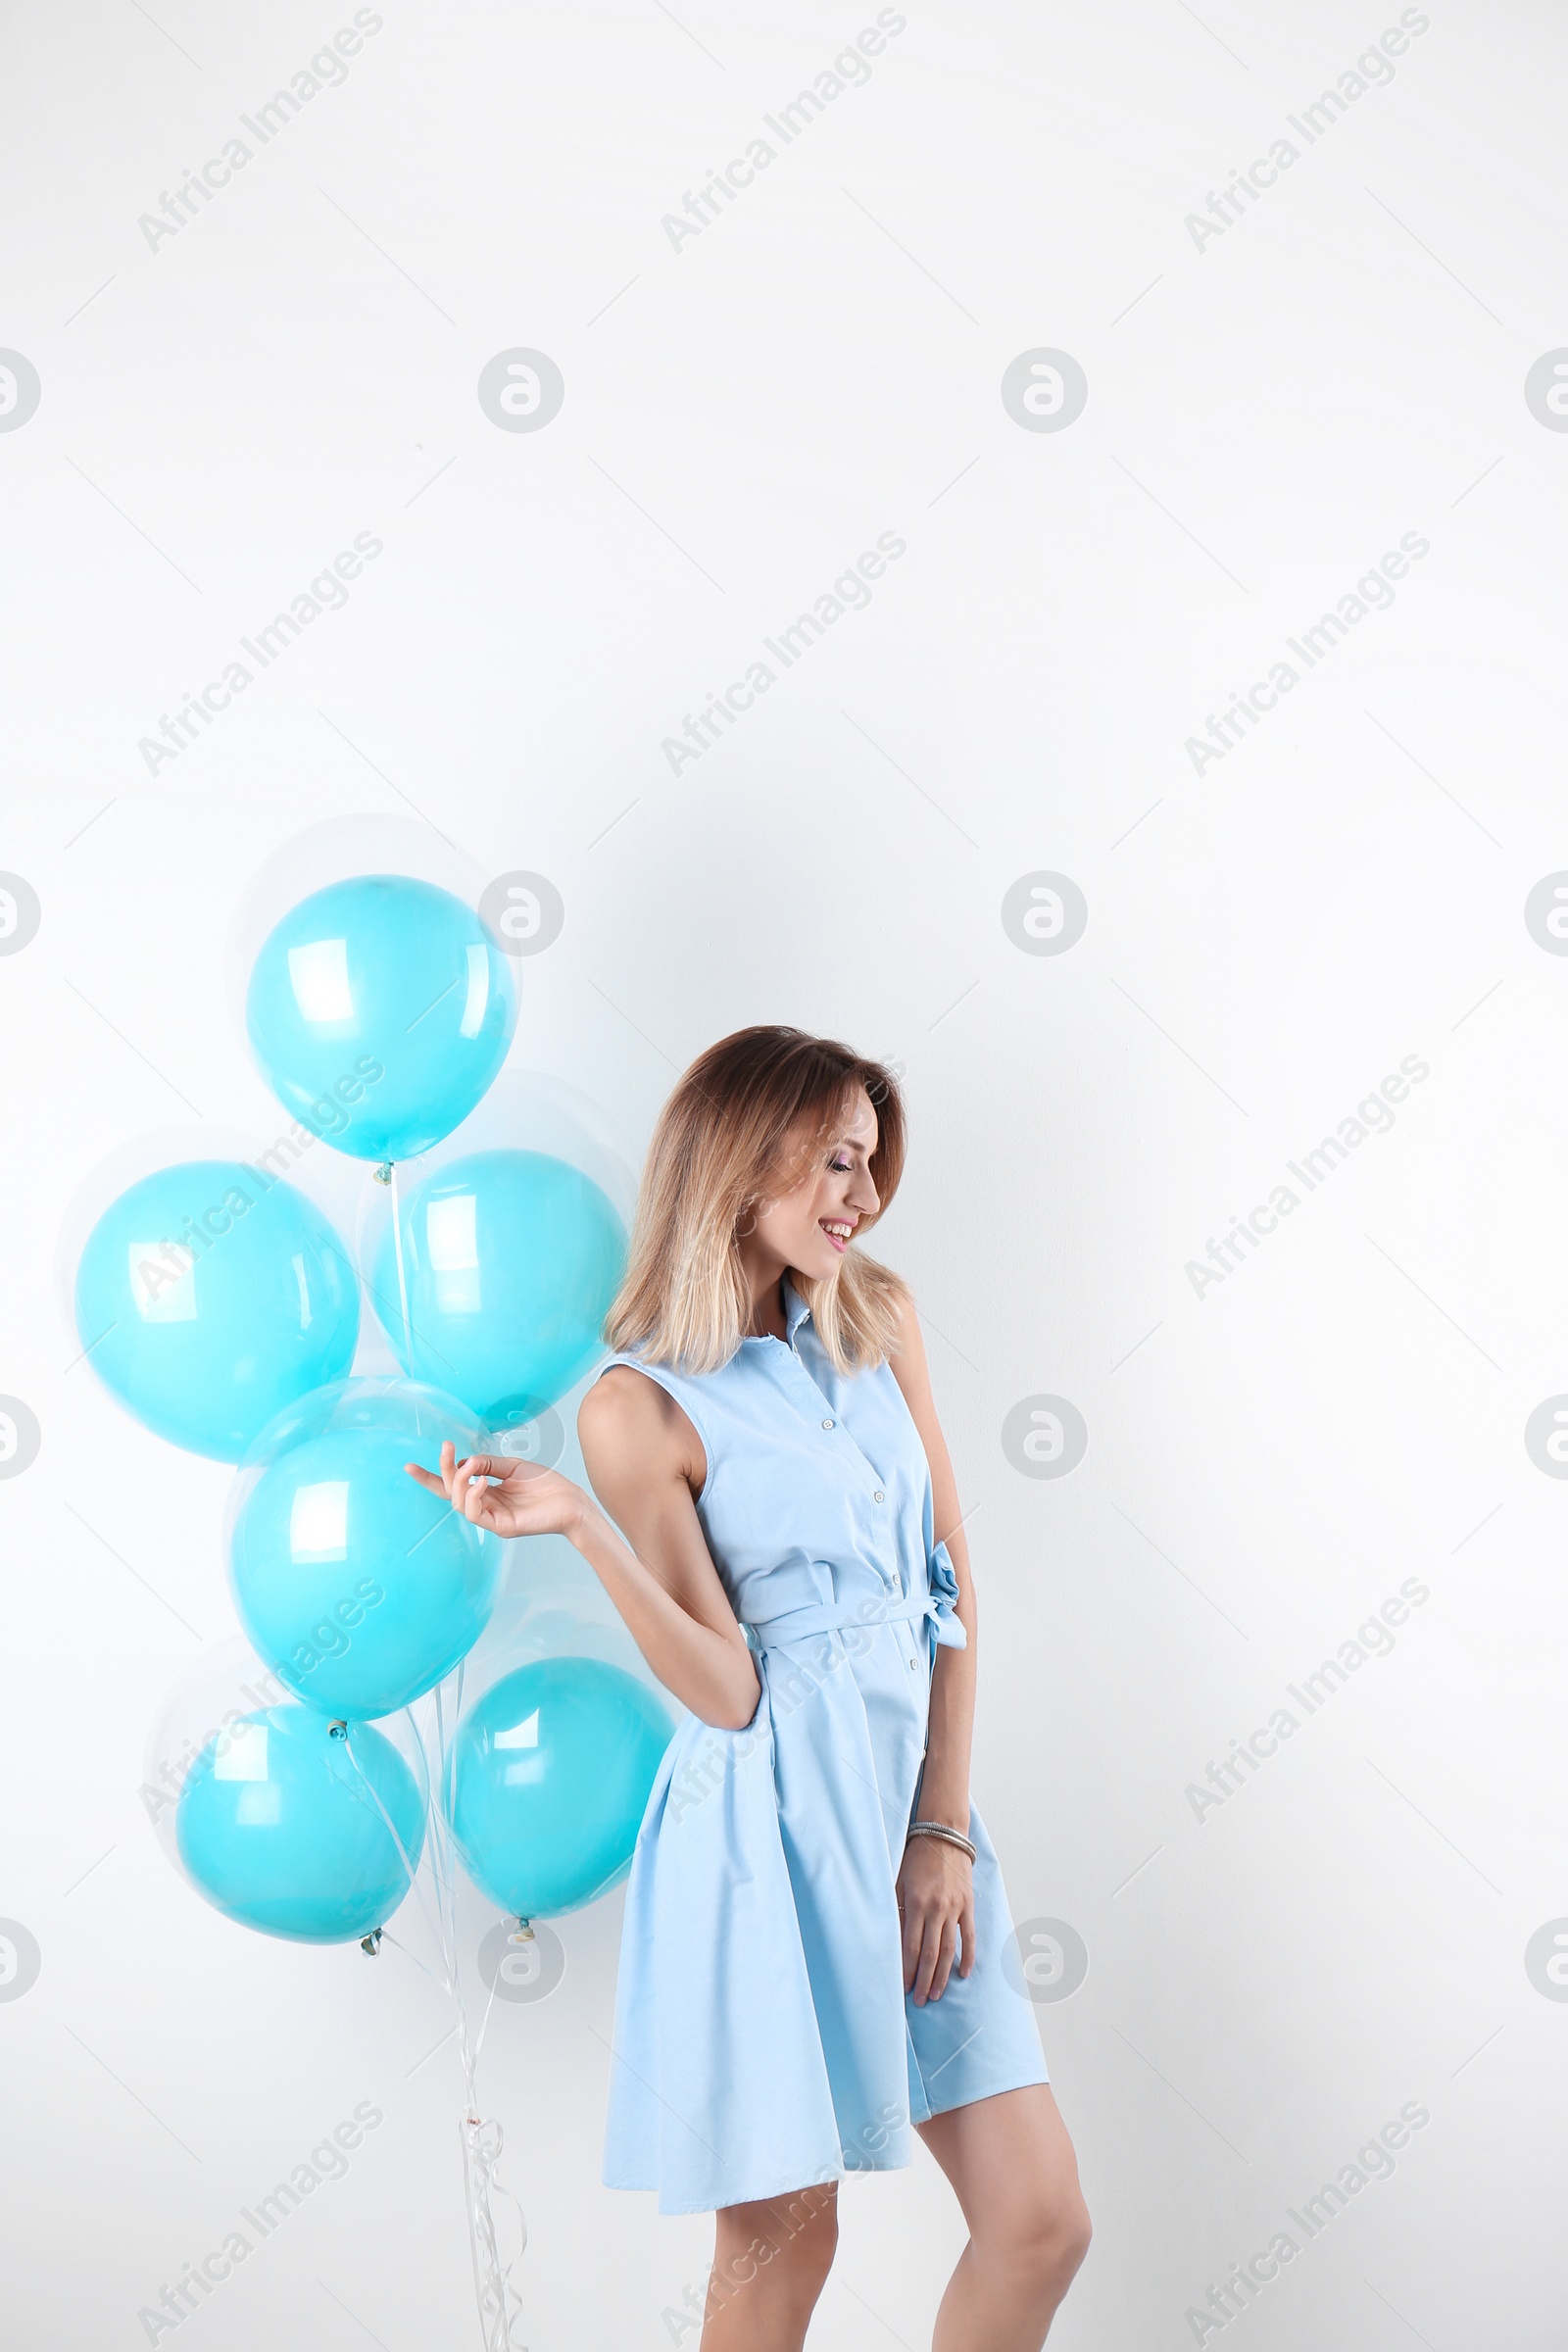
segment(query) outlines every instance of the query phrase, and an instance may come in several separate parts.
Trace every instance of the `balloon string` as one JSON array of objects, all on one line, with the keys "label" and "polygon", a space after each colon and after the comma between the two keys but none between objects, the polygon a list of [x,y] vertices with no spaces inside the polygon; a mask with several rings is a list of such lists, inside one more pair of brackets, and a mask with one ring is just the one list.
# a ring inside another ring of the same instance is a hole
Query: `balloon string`
[{"label": "balloon string", "polygon": [[476,2065],[481,2054],[488,2030],[491,2015],[494,2009],[496,1994],[496,1985],[492,1984],[474,2046],[474,2056]]},{"label": "balloon string", "polygon": [[382,1940],[390,1947],[398,1950],[431,1982],[444,1991],[446,1987],[443,1979],[438,1978],[424,1965],[416,1952],[388,1930],[383,1930]]},{"label": "balloon string", "polygon": [[[444,1935],[430,1915],[419,1880],[416,1861],[411,1860],[395,1822],[388,1811],[374,1783],[355,1754],[353,1746],[354,1726],[348,1724],[345,1728],[345,1741],[350,1758],[364,1783],[397,1849],[411,1887],[438,1946],[443,1974],[441,1980],[442,1989],[450,1995],[455,1990],[448,1966]],[[418,1744],[426,1776],[426,1813],[428,1822],[428,1769],[411,1711],[406,1710],[414,1736]]]},{"label": "balloon string", "polygon": [[[448,1742],[443,1686],[437,1685],[434,1695],[440,1768],[441,1802],[432,1806],[432,1827],[443,1861],[450,1919],[450,1948],[461,2055],[468,2103],[463,2123],[471,2258],[485,2352],[523,2352],[514,2332],[514,2322],[520,2314],[520,2297],[511,2281],[513,2259],[501,2259],[492,2203],[496,2191],[510,2195],[495,2177],[505,2138],[499,2124],[480,2117],[476,2084],[478,2046],[470,2040],[466,2003],[462,1992],[456,1908],[456,1873],[451,1825],[456,1793],[456,1725],[461,1718],[464,1667],[460,1662],[453,1707],[454,1738]],[[519,2202],[513,2195],[520,2230],[519,2255],[527,2244],[526,2221]],[[508,2311],[509,2294],[515,2309]]]},{"label": "balloon string", "polygon": [[[405,1710],[423,1764],[427,1803],[424,1858],[428,1863],[436,1917],[432,1921],[416,1871],[376,1787],[353,1753],[351,1726],[346,1733],[349,1751],[392,1838],[438,1947],[443,1986],[453,2002],[466,2101],[461,2122],[471,2262],[484,2352],[527,2352],[515,2330],[522,2300],[511,2278],[516,2256],[502,2259],[492,2204],[497,2194],[508,2198],[516,2212],[519,2229],[518,2257],[527,2245],[527,2222],[518,2199],[496,2176],[505,2136],[498,2122],[480,2117],[476,2081],[477,2062],[494,1998],[493,1986],[477,2039],[471,2039],[459,1961],[456,1879],[449,1811],[456,1776],[456,1740],[448,1744],[441,1686],[435,1691],[437,1748],[433,1775],[428,1747],[410,1709]],[[461,1716],[463,1674],[459,1668],[455,1714]]]},{"label": "balloon string", "polygon": [[[404,1254],[397,1162],[388,1161],[394,1234],[394,1245],[405,1348],[405,1373],[410,1380],[415,1379],[415,1366]],[[418,1399],[415,1397],[416,1429],[418,1430]]]}]

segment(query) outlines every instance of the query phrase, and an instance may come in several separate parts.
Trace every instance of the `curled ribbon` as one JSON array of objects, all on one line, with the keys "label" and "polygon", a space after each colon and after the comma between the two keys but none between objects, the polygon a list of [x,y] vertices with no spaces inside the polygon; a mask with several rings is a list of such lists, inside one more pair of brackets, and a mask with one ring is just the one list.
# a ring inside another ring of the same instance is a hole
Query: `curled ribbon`
[{"label": "curled ribbon", "polygon": [[520,2203],[495,2177],[504,2144],[504,2133],[498,2122],[478,2119],[470,2113],[461,2120],[467,2211],[475,2290],[485,2352],[526,2352],[526,2347],[514,2329],[520,2319],[520,2298],[511,2282],[513,2258],[501,2259],[492,2201],[496,2193],[508,2197],[516,2210],[520,2231],[519,2254],[527,2247],[527,2230]]},{"label": "curled ribbon", "polygon": [[[417,1865],[410,1856],[374,1784],[354,1755],[352,1731],[345,1731],[348,1752],[370,1799],[391,1836],[437,1945],[442,1983],[455,2007],[466,2104],[460,2122],[471,2260],[484,2352],[528,2352],[519,2334],[521,2297],[510,2281],[513,2263],[527,2246],[527,2222],[517,2198],[496,2176],[505,2138],[499,2122],[479,2117],[475,2076],[494,1992],[475,2038],[471,2035],[458,1960],[454,1858],[445,1805],[427,1792],[445,1786],[450,1762],[440,1690],[436,1691],[438,1778],[430,1774],[425,1742],[409,1710],[409,1724],[425,1763],[428,1809],[424,1858],[429,1865],[435,1908],[433,1921],[420,1886]],[[502,2260],[492,2202],[498,2194],[511,2199],[520,2228],[517,2255]]]}]

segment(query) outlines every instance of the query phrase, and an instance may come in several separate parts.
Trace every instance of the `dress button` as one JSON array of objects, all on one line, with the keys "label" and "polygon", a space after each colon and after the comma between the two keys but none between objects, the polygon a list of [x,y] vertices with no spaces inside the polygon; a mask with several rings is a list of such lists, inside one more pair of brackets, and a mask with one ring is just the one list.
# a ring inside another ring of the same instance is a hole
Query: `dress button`
[{"label": "dress button", "polygon": [[882,1503],[885,1499],[884,1492],[880,1490],[874,1491],[873,1500],[878,1503]]},{"label": "dress button", "polygon": [[917,1659],[911,1656],[908,1661],[909,1671],[917,1671]]},{"label": "dress button", "polygon": [[821,1425],[824,1430],[832,1430],[835,1424],[832,1418],[824,1418]]}]

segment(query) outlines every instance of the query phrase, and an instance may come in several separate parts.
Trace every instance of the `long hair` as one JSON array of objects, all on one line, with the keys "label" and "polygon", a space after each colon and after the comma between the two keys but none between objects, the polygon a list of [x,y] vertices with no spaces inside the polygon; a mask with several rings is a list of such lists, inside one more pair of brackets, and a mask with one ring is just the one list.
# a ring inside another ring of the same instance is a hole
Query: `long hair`
[{"label": "long hair", "polygon": [[[761,1025],[741,1030],[711,1046],[686,1070],[660,1113],[643,1171],[625,1277],[602,1329],[609,1347],[697,1373],[717,1370],[735,1354],[750,1321],[752,1301],[738,1248],[755,1207],[808,1175],[821,1151],[833,1141],[857,1087],[864,1087],[877,1115],[879,1138],[867,1164],[884,1212],[893,1199],[904,1165],[907,1125],[894,1072],[840,1044],[791,1027]],[[909,1291],[901,1278],[860,1250],[859,1238],[877,1219],[865,1216],[831,1278],[793,1277],[828,1357],[842,1372],[884,1361]]]}]

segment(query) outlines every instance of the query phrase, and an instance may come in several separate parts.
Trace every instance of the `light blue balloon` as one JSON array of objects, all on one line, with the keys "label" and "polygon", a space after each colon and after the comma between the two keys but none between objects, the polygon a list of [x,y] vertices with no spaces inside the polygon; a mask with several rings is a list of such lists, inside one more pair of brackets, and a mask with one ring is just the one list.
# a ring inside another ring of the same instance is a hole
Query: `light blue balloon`
[{"label": "light blue balloon", "polygon": [[80,1255],[74,1286],[74,1321],[88,1361],[118,1401],[157,1434],[192,1451],[234,1463],[265,1425],[290,1400],[347,1373],[359,1331],[359,1286],[351,1258],[328,1219],[298,1190],[240,1161],[213,1159],[178,1163],[133,1183],[98,1219]]},{"label": "light blue balloon", "polygon": [[355,1722],[388,1716],[433,1687],[458,1664],[489,1622],[504,1570],[503,1543],[405,1474],[410,1459],[438,1470],[442,1441],[451,1439],[459,1457],[487,1448],[488,1435],[455,1399],[419,1383],[360,1378],[318,1393],[288,1409],[264,1431],[242,1463],[229,1505],[227,1546],[230,1589],[252,1646],[286,1687],[315,1709]]},{"label": "light blue balloon", "polygon": [[470,1113],[503,1066],[515,1024],[516,1001],[511,963],[472,909],[454,895],[427,882],[397,875],[367,875],[340,881],[306,898],[276,924],[256,957],[247,994],[247,1025],[254,1054],[270,1085],[300,1123],[343,1152],[373,1161],[400,1160],[429,1149]]},{"label": "light blue balloon", "polygon": [[456,1844],[469,1878],[500,1909],[523,1919],[557,1915],[595,1900],[625,1878],[657,1770],[674,1729],[668,1713],[644,1684],[615,1666],[581,1656],[548,1656],[502,1677],[464,1717],[456,1740],[450,1816]]},{"label": "light blue balloon", "polygon": [[184,1869],[203,1897],[232,1920],[272,1936],[318,1944],[359,1939],[384,1924],[408,1892],[410,1878],[398,1845],[416,1866],[424,1836],[425,1796],[407,1762],[379,1732],[360,1726],[349,1737],[331,1732],[327,1719],[308,1708],[285,1703],[245,1715],[208,1741],[186,1779],[175,1813],[176,1847]]},{"label": "light blue balloon", "polygon": [[[560,1158],[519,1150],[492,1150],[458,1158],[424,1180],[402,1205],[403,1285],[400,1290],[394,1228],[388,1217],[372,1267],[372,1302],[404,1370],[442,1386],[496,1428],[531,1419],[569,1391],[604,1348],[599,1332],[623,1275],[627,1236],[608,1196],[588,1176]],[[408,1331],[403,1322],[403,1288],[407,1293]]]}]

